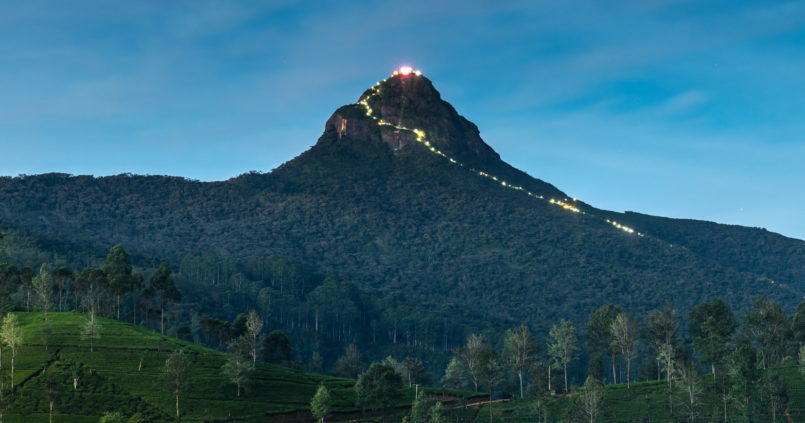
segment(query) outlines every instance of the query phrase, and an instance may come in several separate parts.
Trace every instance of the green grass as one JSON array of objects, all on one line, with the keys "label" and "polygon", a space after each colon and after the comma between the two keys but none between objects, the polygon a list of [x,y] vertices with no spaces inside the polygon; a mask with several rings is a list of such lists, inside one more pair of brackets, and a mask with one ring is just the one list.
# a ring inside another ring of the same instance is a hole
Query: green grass
[{"label": "green grass", "polygon": [[[5,396],[5,422],[28,422],[47,421],[48,401],[45,374],[57,378],[60,395],[55,407],[57,414],[53,422],[96,422],[105,411],[118,411],[127,416],[139,412],[149,421],[173,421],[175,398],[162,386],[161,373],[166,359],[172,351],[183,350],[191,355],[192,367],[191,386],[181,397],[182,421],[265,421],[265,415],[307,411],[312,397],[322,381],[331,389],[334,412],[355,412],[354,380],[307,373],[258,362],[253,385],[238,398],[235,387],[223,375],[221,369],[227,356],[217,351],[160,334],[147,329],[110,319],[98,318],[102,326],[101,338],[94,341],[94,351],[90,352],[90,342],[79,337],[81,326],[87,316],[77,313],[49,313],[47,324],[43,313],[17,313],[22,327],[23,343],[15,359],[14,394]],[[7,390],[10,379],[10,351],[5,347],[2,357],[2,378]],[[406,387],[400,391],[398,406],[409,406],[414,392]],[[77,388],[73,389],[71,368],[79,366],[85,370]],[[467,396],[466,392],[448,391],[450,395]]]}]

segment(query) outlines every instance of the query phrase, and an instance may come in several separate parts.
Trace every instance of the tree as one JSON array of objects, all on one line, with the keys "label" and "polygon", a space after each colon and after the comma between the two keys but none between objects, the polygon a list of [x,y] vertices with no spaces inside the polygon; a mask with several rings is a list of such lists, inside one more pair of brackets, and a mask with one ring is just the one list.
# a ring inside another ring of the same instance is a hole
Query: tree
[{"label": "tree", "polygon": [[363,409],[370,409],[375,410],[380,409],[384,418],[387,409],[392,403],[398,391],[402,386],[402,381],[398,373],[390,365],[380,362],[376,362],[371,364],[368,370],[360,375],[355,385],[355,391],[358,405]]},{"label": "tree", "polygon": [[798,357],[798,361],[800,368],[800,372],[805,375],[805,345],[801,345],[799,349]]},{"label": "tree", "polygon": [[494,388],[500,384],[503,379],[503,371],[496,353],[490,348],[483,351],[479,361],[478,381],[484,386],[486,386],[489,392],[489,418],[491,423],[493,414],[492,411],[493,406],[492,399]]},{"label": "tree", "polygon": [[411,408],[409,423],[428,423],[430,415],[430,411],[433,406],[435,401],[427,396],[424,391],[418,391],[414,402]]},{"label": "tree", "polygon": [[240,396],[242,388],[247,389],[251,381],[255,370],[254,363],[249,362],[250,343],[247,336],[242,336],[234,340],[229,343],[229,352],[227,355],[227,359],[222,369],[231,382],[237,386],[237,396]]},{"label": "tree", "polygon": [[778,375],[770,375],[767,371],[763,378],[762,390],[764,399],[769,408],[769,413],[772,423],[776,423],[778,418],[783,416],[787,408],[789,399],[786,385]]},{"label": "tree", "polygon": [[[623,312],[621,309],[611,304],[608,304],[601,307],[591,314],[586,325],[586,341],[591,357],[591,364],[602,361],[605,354],[610,354],[612,378],[612,383],[617,383],[617,376],[615,368],[616,354],[612,347],[612,341],[611,326],[616,316]],[[604,374],[599,374],[594,376],[603,378]],[[600,366],[601,370],[604,367]]]},{"label": "tree", "polygon": [[330,392],[325,385],[321,383],[311,401],[310,407],[313,415],[320,423],[324,423],[326,416],[330,413],[332,405],[331,395]]},{"label": "tree", "polygon": [[258,355],[259,339],[260,338],[263,326],[263,321],[259,314],[254,310],[251,310],[247,318],[246,327],[251,350],[251,356],[254,364]]},{"label": "tree", "polygon": [[754,413],[754,407],[753,400],[756,393],[757,384],[760,379],[760,375],[758,367],[756,351],[749,344],[743,343],[738,346],[728,357],[728,372],[730,380],[730,399],[733,405],[733,409],[738,412],[734,421],[741,421],[750,422]]},{"label": "tree", "polygon": [[[660,373],[663,366],[661,355],[661,349],[666,348],[666,358],[675,356],[675,351],[679,343],[679,318],[676,310],[668,305],[661,309],[651,311],[646,318],[647,322],[645,330],[645,337],[654,353],[658,366],[658,374],[657,378],[660,379]],[[666,367],[666,375],[670,382],[670,376],[671,372]]]},{"label": "tree", "polygon": [[513,330],[507,330],[504,340],[504,347],[505,361],[513,372],[519,377],[520,399],[524,398],[524,375],[534,364],[536,360],[537,349],[535,344],[533,335],[527,326],[522,325]]},{"label": "tree", "polygon": [[[290,362],[293,358],[293,350],[291,342],[286,333],[280,330],[273,330],[268,336],[264,338],[262,345],[263,357],[267,363],[281,364]],[[356,373],[356,375],[363,369],[361,368]]]},{"label": "tree", "polygon": [[801,346],[805,345],[805,301],[799,304],[795,313],[791,318],[791,328],[794,341],[796,345]]},{"label": "tree", "polygon": [[181,292],[176,288],[172,273],[171,267],[168,263],[162,262],[150,280],[150,285],[159,300],[160,312],[160,324],[161,334],[165,334],[165,305],[169,302],[177,302],[181,300]]},{"label": "tree", "polygon": [[447,419],[442,402],[438,402],[430,409],[430,423],[447,423]]},{"label": "tree", "polygon": [[81,335],[81,340],[90,340],[90,346],[91,352],[94,352],[94,340],[100,339],[102,327],[100,323],[97,319],[94,310],[91,310],[88,317],[85,321],[82,326]]},{"label": "tree", "polygon": [[588,376],[584,384],[577,394],[577,398],[579,409],[584,419],[590,423],[594,423],[603,413],[603,387],[600,381],[593,376]]},{"label": "tree", "polygon": [[442,384],[446,387],[456,389],[460,389],[464,388],[466,384],[464,375],[466,374],[466,370],[463,365],[462,361],[456,357],[452,357],[449,362],[445,370],[445,374],[442,378]]},{"label": "tree", "polygon": [[83,376],[84,370],[82,366],[75,364],[70,367],[71,378],[74,390],[78,390],[77,389],[79,382]]},{"label": "tree", "polygon": [[19,346],[22,342],[22,335],[16,314],[9,313],[4,317],[2,325],[0,329],[0,338],[2,338],[3,343],[9,347],[11,351],[11,391],[13,394],[14,388],[14,380],[15,360]]},{"label": "tree", "polygon": [[612,323],[611,328],[613,346],[617,348],[619,352],[626,362],[627,366],[626,373],[627,388],[630,386],[631,376],[631,362],[633,357],[637,334],[637,324],[632,318],[625,313],[622,313],[616,316]]},{"label": "tree", "polygon": [[100,297],[102,292],[106,289],[108,282],[106,273],[101,269],[89,267],[85,269],[80,273],[75,282],[76,286],[74,290],[74,302],[78,303],[78,295],[82,296],[81,301],[84,311],[95,310],[96,312],[100,310]]},{"label": "tree", "polygon": [[478,391],[479,379],[483,363],[484,356],[490,350],[483,335],[471,334],[468,338],[465,346],[457,350],[456,356],[462,361],[462,367],[469,375],[475,391]]},{"label": "tree", "polygon": [[709,302],[700,303],[693,308],[689,315],[689,331],[693,336],[693,345],[700,354],[702,362],[710,364],[712,373],[716,375],[716,369],[724,360],[729,352],[729,343],[737,326],[733,314],[728,305],[720,299],[716,298]]},{"label": "tree", "polygon": [[187,355],[182,351],[173,351],[166,360],[163,372],[163,379],[165,388],[175,397],[175,409],[176,417],[180,418],[180,397],[190,384],[191,376],[191,362]]},{"label": "tree", "polygon": [[665,372],[668,385],[669,407],[670,409],[672,406],[672,396],[673,392],[672,387],[672,375],[676,373],[677,369],[676,364],[676,359],[675,348],[669,344],[661,344],[657,354],[657,358],[661,370]]},{"label": "tree", "polygon": [[786,343],[790,330],[787,317],[781,307],[776,301],[764,298],[757,298],[745,318],[748,327],[758,346],[761,357],[761,365],[764,369],[771,365],[781,364],[785,351]]},{"label": "tree", "polygon": [[682,403],[688,415],[688,420],[693,423],[698,415],[698,411],[703,390],[702,381],[695,364],[691,362],[687,361],[677,366],[677,371],[678,377],[676,381],[678,385],[684,394]]},{"label": "tree", "polygon": [[53,419],[54,406],[57,405],[63,391],[62,382],[56,373],[49,372],[44,377],[44,392],[48,401],[49,415],[49,423],[52,423]]},{"label": "tree", "polygon": [[33,278],[32,282],[33,288],[41,310],[44,312],[44,316],[46,321],[48,320],[48,313],[52,304],[53,283],[53,279],[45,264],[41,264],[38,275]]},{"label": "tree", "polygon": [[422,362],[415,358],[407,357],[401,364],[401,375],[407,383],[409,387],[415,384],[426,383],[430,378]]},{"label": "tree", "polygon": [[338,358],[334,365],[332,373],[337,376],[351,378],[357,377],[363,370],[364,364],[361,358],[361,355],[357,348],[354,344],[351,344],[346,347],[345,354]]},{"label": "tree", "polygon": [[549,337],[548,352],[564,370],[564,384],[565,392],[568,392],[568,366],[572,361],[576,359],[576,354],[579,350],[576,329],[569,320],[562,319],[559,323],[552,326],[549,332]]},{"label": "tree", "polygon": [[120,320],[120,300],[122,296],[132,291],[135,287],[137,280],[133,272],[133,268],[130,262],[128,254],[121,245],[116,245],[111,248],[107,256],[103,269],[108,279],[109,286],[115,295],[117,300],[117,319]]},{"label": "tree", "polygon": [[52,276],[54,281],[56,285],[56,289],[58,294],[58,311],[64,311],[63,309],[65,286],[66,282],[73,279],[74,275],[72,271],[68,268],[64,267],[58,267],[52,271]]}]

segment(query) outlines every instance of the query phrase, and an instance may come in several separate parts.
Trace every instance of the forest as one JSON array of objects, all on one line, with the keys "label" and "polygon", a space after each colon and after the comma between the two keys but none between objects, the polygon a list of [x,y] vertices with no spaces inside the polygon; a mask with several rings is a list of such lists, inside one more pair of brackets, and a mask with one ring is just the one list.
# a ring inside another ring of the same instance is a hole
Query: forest
[{"label": "forest", "polygon": [[[789,406],[787,388],[773,370],[786,366],[805,366],[805,301],[789,314],[776,300],[757,296],[748,308],[738,310],[717,297],[683,311],[668,305],[642,313],[611,304],[599,307],[579,325],[565,319],[547,322],[547,333],[523,323],[502,329],[505,322],[491,323],[487,330],[475,331],[447,310],[420,320],[401,309],[388,308],[394,299],[377,299],[336,275],[319,273],[313,268],[277,258],[252,259],[243,265],[222,263],[217,267],[204,267],[200,258],[186,257],[175,271],[166,261],[151,268],[134,266],[124,247],[115,245],[99,265],[75,270],[45,263],[35,268],[0,262],[0,308],[4,311],[77,311],[126,321],[205,345],[243,357],[302,370],[358,379],[383,371],[393,371],[400,385],[440,385],[448,388],[487,392],[490,401],[494,398],[538,398],[593,391],[606,384],[631,384],[647,381],[666,381],[669,411],[709,421],[750,421],[759,414],[781,416]],[[223,314],[200,313],[224,304],[232,307]],[[211,286],[200,291],[186,281],[207,281]],[[216,284],[229,284],[232,289],[221,291],[225,298],[216,298]],[[13,237],[4,237],[4,253],[14,249]],[[573,410],[594,413],[577,404]],[[365,406],[376,406],[372,399]]]}]

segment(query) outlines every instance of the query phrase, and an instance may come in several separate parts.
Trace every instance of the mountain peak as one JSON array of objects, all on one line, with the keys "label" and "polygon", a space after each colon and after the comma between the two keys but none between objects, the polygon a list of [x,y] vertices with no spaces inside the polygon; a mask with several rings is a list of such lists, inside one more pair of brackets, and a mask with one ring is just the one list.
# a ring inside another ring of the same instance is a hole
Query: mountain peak
[{"label": "mountain peak", "polygon": [[380,81],[363,93],[356,104],[340,107],[328,121],[322,141],[337,141],[343,139],[364,140],[368,141],[381,140],[395,152],[411,145],[421,144],[436,153],[464,163],[479,165],[499,162],[500,156],[481,139],[477,126],[457,113],[453,106],[443,100],[431,81],[417,70],[404,66],[392,73],[387,79]]}]

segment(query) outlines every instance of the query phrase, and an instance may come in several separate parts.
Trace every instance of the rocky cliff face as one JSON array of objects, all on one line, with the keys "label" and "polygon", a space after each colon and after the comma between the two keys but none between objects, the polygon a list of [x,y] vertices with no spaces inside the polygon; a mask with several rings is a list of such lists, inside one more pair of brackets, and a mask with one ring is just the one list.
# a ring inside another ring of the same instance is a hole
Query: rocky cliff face
[{"label": "rocky cliff face", "polygon": [[363,141],[382,141],[395,152],[426,139],[430,146],[463,163],[480,166],[500,163],[500,156],[481,139],[478,128],[474,124],[458,114],[452,106],[442,99],[430,80],[420,74],[395,72],[392,76],[364,92],[360,97],[357,104],[342,107],[327,121],[323,140],[333,141],[344,138]]}]

